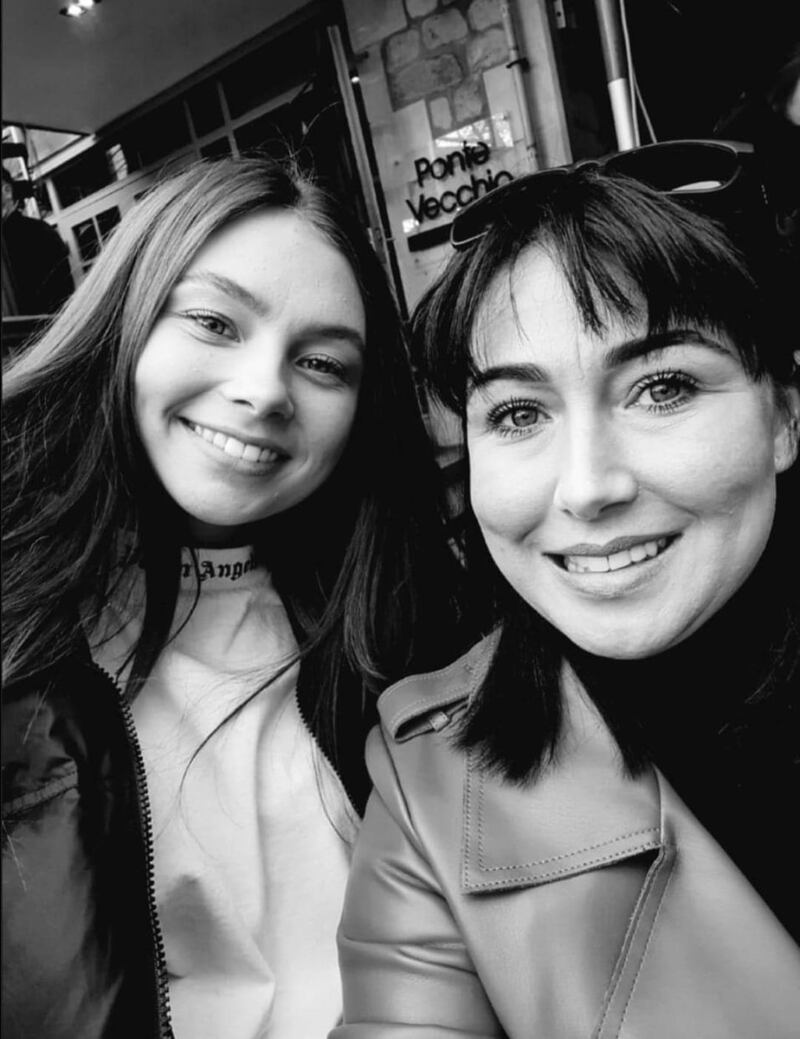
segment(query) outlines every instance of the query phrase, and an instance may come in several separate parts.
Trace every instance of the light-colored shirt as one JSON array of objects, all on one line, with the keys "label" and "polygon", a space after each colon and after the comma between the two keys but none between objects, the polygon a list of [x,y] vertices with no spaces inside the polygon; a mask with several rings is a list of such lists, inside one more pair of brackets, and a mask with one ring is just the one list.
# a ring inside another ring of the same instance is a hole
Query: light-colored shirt
[{"label": "light-colored shirt", "polygon": [[[255,567],[250,549],[200,550],[200,596],[192,613],[196,584],[186,551],[172,640],[162,653],[132,708],[145,762],[153,822],[157,906],[165,943],[175,1039],[322,1039],[340,1018],[341,996],[335,941],[357,818],[339,780],[311,736],[298,711],[295,693],[297,663],[254,697],[192,757],[204,738],[297,650],[287,615],[265,569]],[[142,576],[140,572],[116,597],[103,619],[104,642],[94,638],[94,660],[116,677],[140,629]]]}]

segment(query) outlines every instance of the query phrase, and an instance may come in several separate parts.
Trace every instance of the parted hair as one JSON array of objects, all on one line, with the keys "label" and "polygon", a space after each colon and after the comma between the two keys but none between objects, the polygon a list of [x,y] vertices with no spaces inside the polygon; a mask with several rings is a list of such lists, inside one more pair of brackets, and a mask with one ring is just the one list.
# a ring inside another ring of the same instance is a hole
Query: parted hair
[{"label": "parted hair", "polygon": [[[562,270],[584,326],[601,333],[609,313],[627,321],[643,313],[653,334],[674,327],[696,326],[725,331],[736,347],[749,378],[772,380],[777,394],[798,376],[791,355],[800,345],[789,272],[780,254],[771,252],[757,223],[752,238],[629,178],[586,167],[568,173],[539,200],[511,204],[471,246],[452,255],[445,270],[420,301],[412,320],[413,344],[429,391],[464,420],[468,390],[474,372],[473,337],[478,313],[496,276],[511,269],[522,252],[533,245],[544,249]],[[502,576],[490,556],[469,503],[468,465],[464,486],[463,554],[473,594],[488,603],[490,614],[501,631],[485,680],[460,724],[459,743],[476,750],[484,764],[519,782],[532,778],[556,753],[562,726],[561,670],[576,648],[520,598]],[[798,464],[778,478],[778,504],[771,539],[745,594],[754,596],[753,609],[763,611],[757,596],[768,594],[776,620],[752,695],[760,698],[786,688],[798,671],[800,620],[797,583],[785,565],[800,525]],[[598,704],[619,744],[628,767],[634,771],[644,762],[613,702]],[[727,636],[747,640],[747,629]]]},{"label": "parted hair", "polygon": [[333,723],[343,683],[365,700],[410,669],[436,666],[453,653],[458,570],[445,538],[437,471],[418,405],[402,329],[384,271],[353,216],[309,177],[289,165],[255,157],[202,161],[165,178],[148,191],[115,230],[83,282],[43,334],[8,365],[3,386],[3,652],[5,684],[24,679],[58,663],[75,650],[78,611],[98,617],[119,575],[121,530],[145,571],[146,610],[126,692],[135,695],[168,639],[176,603],[182,537],[176,508],[158,483],[144,453],[134,418],[133,375],[140,355],[174,285],[210,235],[237,218],[264,209],[288,210],[311,223],[351,264],[366,311],[366,351],[356,416],[346,450],[331,478],[306,501],[262,523],[255,536],[256,554],[267,562],[299,639],[302,666],[318,686],[315,717],[308,721],[334,759]]}]

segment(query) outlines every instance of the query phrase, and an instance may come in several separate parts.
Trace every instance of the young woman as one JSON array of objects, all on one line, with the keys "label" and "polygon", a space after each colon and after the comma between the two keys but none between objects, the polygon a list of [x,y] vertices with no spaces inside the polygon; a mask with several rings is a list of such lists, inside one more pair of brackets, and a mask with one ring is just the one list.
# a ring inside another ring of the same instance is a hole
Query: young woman
[{"label": "young woman", "polygon": [[253,158],[198,164],[157,185],[121,224],[74,297],[48,330],[6,373],[4,392],[3,1034],[30,1037],[169,1036],[188,1039],[325,1036],[342,1011],[334,941],[352,840],[369,789],[362,753],[377,689],[415,666],[443,662],[455,645],[454,562],[437,515],[436,478],[389,289],[370,247],[336,202],[299,174]]},{"label": "young woman", "polygon": [[[355,854],[340,936],[346,1023],[334,1037],[506,1036],[746,1039],[755,1035],[789,1039],[800,1021],[800,962],[796,865],[787,836],[797,811],[798,579],[793,561],[798,529],[798,415],[796,331],[755,215],[748,218],[745,157],[725,145],[658,145],[592,166],[533,175],[488,195],[454,221],[455,256],[417,313],[432,387],[463,416],[469,465],[467,562],[492,592],[497,630],[449,668],[401,682],[380,699],[381,730],[367,746],[375,786]],[[733,215],[729,232],[700,212],[701,200]]]}]

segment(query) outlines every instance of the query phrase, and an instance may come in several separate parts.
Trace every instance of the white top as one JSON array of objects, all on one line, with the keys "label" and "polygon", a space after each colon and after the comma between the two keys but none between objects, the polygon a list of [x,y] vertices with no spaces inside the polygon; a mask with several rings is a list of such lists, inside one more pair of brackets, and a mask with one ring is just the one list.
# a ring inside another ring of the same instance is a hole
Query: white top
[{"label": "white top", "polygon": [[[295,695],[297,664],[248,703],[188,764],[204,736],[297,649],[286,613],[265,569],[256,569],[250,549],[200,550],[201,595],[188,621],[164,650],[132,708],[145,762],[153,821],[157,905],[165,943],[175,1039],[313,1039],[326,1036],[342,1014],[335,936],[358,819],[340,783],[300,718]],[[142,575],[138,572],[104,617],[104,632],[119,631],[93,649],[94,660],[117,677],[140,627]],[[195,597],[195,583],[186,551],[174,632],[187,616]]]}]

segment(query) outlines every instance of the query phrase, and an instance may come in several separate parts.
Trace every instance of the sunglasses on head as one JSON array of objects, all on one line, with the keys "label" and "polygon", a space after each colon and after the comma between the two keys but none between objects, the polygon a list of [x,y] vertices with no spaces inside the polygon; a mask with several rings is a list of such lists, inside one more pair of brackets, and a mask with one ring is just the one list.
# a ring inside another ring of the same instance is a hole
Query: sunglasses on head
[{"label": "sunglasses on head", "polygon": [[649,186],[660,193],[691,202],[709,216],[725,217],[765,205],[766,199],[760,179],[754,175],[754,148],[746,142],[703,140],[677,140],[647,145],[601,158],[584,159],[572,164],[544,170],[517,178],[487,193],[460,212],[451,223],[450,241],[455,250],[465,249],[483,237],[495,221],[545,200],[550,192],[562,185],[565,175],[579,169],[588,168],[624,175]]}]

